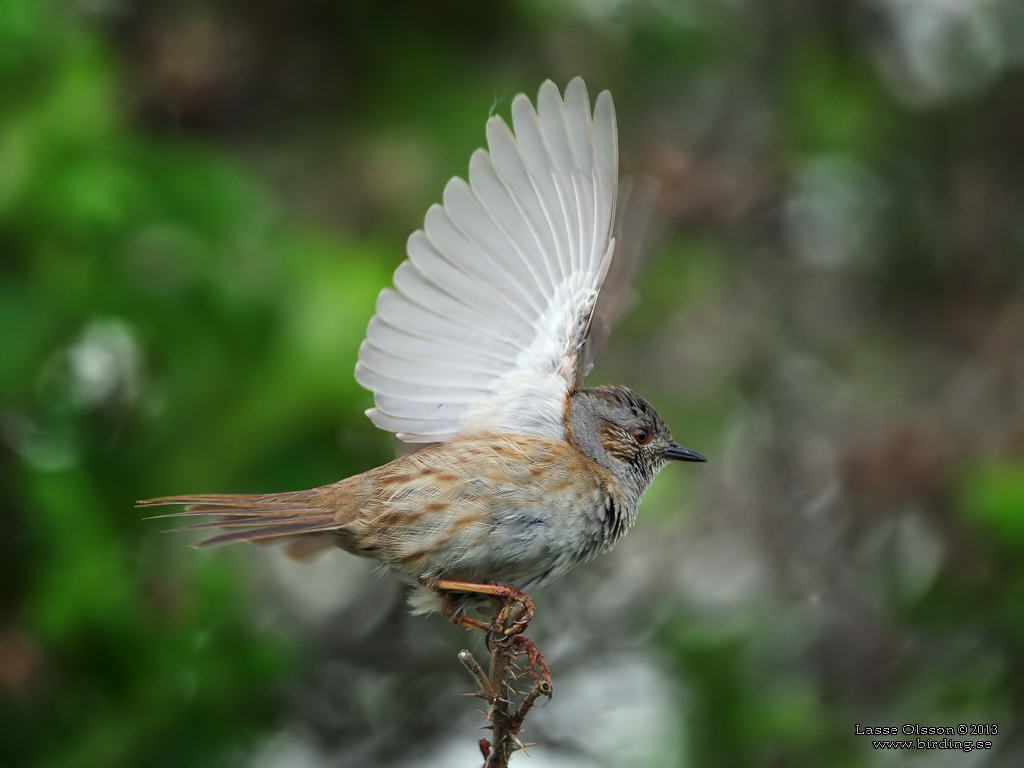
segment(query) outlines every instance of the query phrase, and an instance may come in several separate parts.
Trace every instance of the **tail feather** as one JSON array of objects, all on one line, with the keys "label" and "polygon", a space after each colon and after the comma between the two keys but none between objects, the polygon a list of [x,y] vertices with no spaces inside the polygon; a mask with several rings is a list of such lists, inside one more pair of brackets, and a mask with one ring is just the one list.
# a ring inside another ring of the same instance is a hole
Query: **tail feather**
[{"label": "tail feather", "polygon": [[237,531],[221,534],[199,542],[193,546],[202,548],[239,541],[259,542],[266,539],[296,535],[336,529],[338,525],[333,519],[330,523],[311,524],[304,522],[291,525],[260,527],[242,531]]},{"label": "tail feather", "polygon": [[199,514],[212,512],[237,511],[269,512],[277,510],[282,511],[311,506],[311,502],[316,499],[310,490],[290,493],[279,493],[259,495],[224,494],[185,495],[161,497],[137,502],[136,507],[148,507],[178,505],[185,505],[189,511]]},{"label": "tail feather", "polygon": [[[316,505],[317,498],[314,491],[257,495],[210,494],[161,497],[137,502],[138,507],[147,508],[172,505],[184,505],[184,511],[153,516],[153,518],[184,518],[215,515],[218,519],[178,526],[168,531],[222,529],[226,532],[198,542],[195,546],[201,548],[238,541],[262,542],[269,539],[289,537],[296,541],[308,534],[317,537],[318,549],[323,547],[323,534],[341,526],[332,510]],[[303,553],[309,548],[291,546]]]},{"label": "tail feather", "polygon": [[[268,518],[260,516],[247,515],[239,519],[221,519],[177,526],[165,532],[169,532],[218,528],[226,529],[260,527],[271,527],[295,524],[297,519],[291,517],[281,518]],[[322,513],[301,517],[302,522],[317,523],[336,523],[332,515]],[[164,518],[179,516],[173,514],[160,516]],[[192,513],[185,513],[180,516],[189,516]]]}]

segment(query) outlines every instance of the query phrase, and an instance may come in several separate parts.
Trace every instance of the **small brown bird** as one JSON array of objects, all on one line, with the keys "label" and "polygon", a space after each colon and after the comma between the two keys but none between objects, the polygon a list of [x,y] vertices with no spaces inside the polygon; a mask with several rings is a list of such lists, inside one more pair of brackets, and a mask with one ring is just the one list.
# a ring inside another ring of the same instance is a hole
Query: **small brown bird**
[{"label": "small brown bird", "polygon": [[[141,501],[140,506],[186,505],[176,516],[217,515],[216,520],[182,527],[223,529],[199,547],[237,541],[288,540],[290,554],[301,557],[332,546],[379,561],[383,568],[417,586],[410,600],[417,611],[439,610],[456,623],[486,630],[489,625],[465,616],[467,600],[490,596],[525,607],[524,625],[533,609],[525,590],[559,577],[597,552],[609,549],[634,522],[642,494],[668,460],[705,461],[700,455],[675,443],[666,424],[644,398],[623,387],[582,388],[598,297],[616,250],[613,230],[618,182],[616,123],[610,93],[599,94],[592,116],[585,84],[577,77],[566,87],[564,101],[550,80],[540,87],[537,110],[522,93],[512,103],[514,134],[499,116],[487,122],[488,151],[476,150],[469,164],[469,183],[454,177],[445,188],[443,201],[428,211],[424,228],[408,238],[408,259],[395,271],[395,290],[382,290],[354,371],[358,381],[374,393],[376,407],[366,412],[376,425],[409,442],[434,444],[380,467],[319,489],[261,495],[184,495]],[[518,648],[543,664],[531,642],[517,635]]]}]

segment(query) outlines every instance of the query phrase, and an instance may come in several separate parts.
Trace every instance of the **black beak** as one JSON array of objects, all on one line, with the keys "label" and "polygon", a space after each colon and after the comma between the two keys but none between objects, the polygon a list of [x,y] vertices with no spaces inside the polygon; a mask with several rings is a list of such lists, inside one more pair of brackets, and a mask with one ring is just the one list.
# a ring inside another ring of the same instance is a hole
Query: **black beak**
[{"label": "black beak", "polygon": [[665,458],[675,460],[699,462],[705,462],[708,460],[699,454],[672,441],[661,455]]}]

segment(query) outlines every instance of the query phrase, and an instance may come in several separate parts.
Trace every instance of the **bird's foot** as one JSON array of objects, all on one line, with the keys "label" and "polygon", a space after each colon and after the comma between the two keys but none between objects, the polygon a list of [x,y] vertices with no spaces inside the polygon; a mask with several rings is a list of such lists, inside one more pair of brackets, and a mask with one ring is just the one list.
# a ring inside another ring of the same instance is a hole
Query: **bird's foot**
[{"label": "bird's foot", "polygon": [[530,673],[534,684],[534,689],[538,690],[539,694],[551,698],[553,691],[553,685],[549,668],[542,654],[531,639],[523,635],[517,635],[512,638],[512,647],[515,652],[527,656],[527,669]]},{"label": "bird's foot", "polygon": [[503,595],[504,603],[496,615],[493,624],[495,628],[500,630],[505,636],[521,636],[532,619],[535,611],[532,599],[529,595],[509,587],[505,587],[507,593]]},{"label": "bird's foot", "polygon": [[[489,628],[489,634],[496,634],[498,638],[522,634],[534,616],[534,603],[528,594],[508,586],[441,579],[433,582],[420,580],[425,584],[435,589],[451,592],[488,595],[501,601],[503,605],[497,612]],[[459,611],[444,611],[447,618],[457,624],[482,630],[485,625],[481,622],[466,618]]]}]

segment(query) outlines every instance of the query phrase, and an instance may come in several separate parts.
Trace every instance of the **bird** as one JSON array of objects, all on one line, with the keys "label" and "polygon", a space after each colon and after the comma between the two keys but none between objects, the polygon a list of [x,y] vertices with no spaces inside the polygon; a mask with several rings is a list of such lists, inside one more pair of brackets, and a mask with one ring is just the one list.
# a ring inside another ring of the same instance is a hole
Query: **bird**
[{"label": "bird", "polygon": [[[467,180],[455,176],[444,188],[442,204],[430,206],[423,227],[407,239],[407,258],[394,272],[394,288],[382,289],[355,367],[355,380],[373,393],[374,407],[365,412],[375,425],[420,448],[383,465],[319,488],[279,493],[174,495],[140,501],[142,508],[184,504],[184,510],[159,517],[214,516],[173,530],[220,529],[199,548],[233,542],[286,542],[289,555],[302,559],[333,547],[377,561],[382,569],[413,585],[409,600],[415,613],[438,611],[457,624],[490,632],[518,602],[522,617],[510,631],[518,649],[543,666],[543,658],[521,631],[534,612],[528,591],[564,575],[576,565],[612,547],[634,524],[642,496],[658,472],[671,461],[703,462],[706,458],[674,441],[669,427],[647,400],[624,386],[584,386],[604,320],[600,305],[622,285],[606,285],[616,251],[616,207],[619,188],[617,127],[613,99],[606,89],[591,103],[584,81],[577,76],[561,93],[550,79],[541,84],[535,105],[521,92],[511,102],[512,128],[497,114],[486,122],[487,148],[472,153]],[[492,600],[496,625],[469,617],[467,607]]]}]

